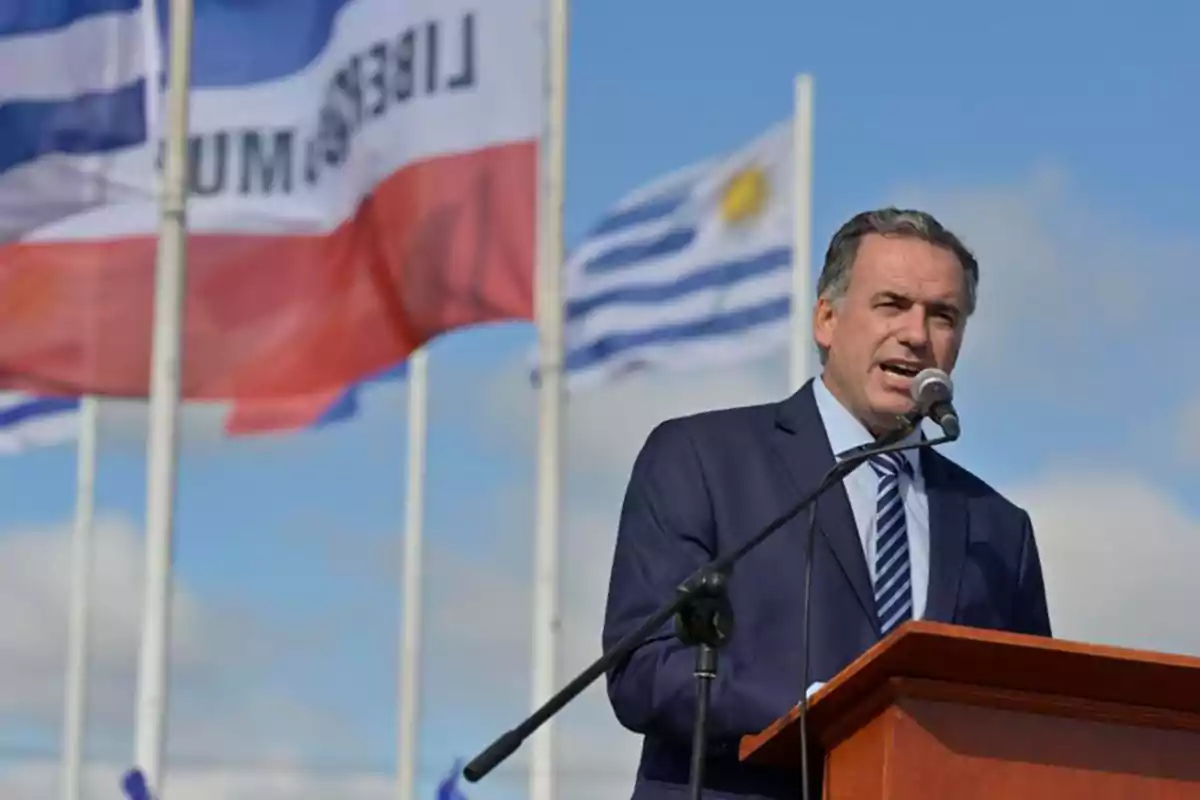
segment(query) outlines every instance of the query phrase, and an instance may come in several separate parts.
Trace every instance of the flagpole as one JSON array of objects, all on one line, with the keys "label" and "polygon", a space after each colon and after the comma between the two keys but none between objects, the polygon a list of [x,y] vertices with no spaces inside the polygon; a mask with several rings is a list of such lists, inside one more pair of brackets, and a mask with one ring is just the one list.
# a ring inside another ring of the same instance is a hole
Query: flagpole
[{"label": "flagpole", "polygon": [[75,513],[72,540],[65,699],[62,752],[63,781],[62,792],[63,800],[81,800],[83,755],[86,727],[90,581],[93,552],[94,491],[98,444],[98,399],[88,396],[81,398],[77,455],[77,475]]},{"label": "flagpole", "polygon": [[813,77],[807,74],[796,75],[794,87],[793,146],[793,280],[791,307],[790,388],[794,392],[813,375],[811,322],[812,302],[812,238],[813,128]]},{"label": "flagpole", "polygon": [[422,548],[424,513],[428,416],[428,354],[424,346],[409,357],[408,394],[408,452],[407,463],[401,611],[402,622],[398,698],[398,735],[397,792],[399,800],[416,800],[420,690],[420,656],[422,609]]},{"label": "flagpole", "polygon": [[[553,695],[555,688],[555,665],[559,628],[558,594],[559,534],[561,515],[561,474],[563,391],[563,304],[561,280],[564,250],[563,219],[565,167],[565,114],[569,20],[568,0],[548,0],[546,125],[541,144],[542,168],[539,196],[536,312],[540,344],[537,484],[532,631],[532,706],[536,709]],[[548,722],[533,736],[530,769],[530,800],[556,800],[554,767],[553,724]]]},{"label": "flagpole", "polygon": [[189,101],[193,13],[193,0],[171,0],[165,160],[163,171],[160,232],[158,242],[151,381],[149,399],[148,463],[143,624],[140,645],[136,718],[135,761],[154,797],[164,798],[163,757],[167,709],[172,586],[172,546],[177,468],[182,339],[186,278]]}]

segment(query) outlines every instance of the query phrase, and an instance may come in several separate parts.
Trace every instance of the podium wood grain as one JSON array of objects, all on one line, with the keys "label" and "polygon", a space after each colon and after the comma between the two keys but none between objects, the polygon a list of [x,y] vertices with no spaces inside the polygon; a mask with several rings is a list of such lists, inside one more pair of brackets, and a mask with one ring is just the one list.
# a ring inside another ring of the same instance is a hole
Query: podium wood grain
[{"label": "podium wood grain", "polygon": [[[1200,659],[914,621],[872,648],[813,696],[808,731],[824,755],[824,796],[830,800],[945,798],[1196,798],[1200,800]],[[743,760],[799,769],[799,714],[795,710],[758,735],[745,737],[740,748]]]}]

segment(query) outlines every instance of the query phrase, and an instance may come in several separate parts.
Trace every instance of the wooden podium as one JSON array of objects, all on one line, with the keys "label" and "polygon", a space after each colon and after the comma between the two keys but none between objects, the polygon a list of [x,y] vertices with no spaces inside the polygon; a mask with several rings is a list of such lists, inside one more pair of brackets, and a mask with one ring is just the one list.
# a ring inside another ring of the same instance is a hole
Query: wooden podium
[{"label": "wooden podium", "polygon": [[[1122,800],[1200,798],[1200,659],[1106,647],[915,621],[889,635],[812,696],[808,726],[812,773],[821,775],[826,800],[927,800],[990,799]],[[759,734],[742,739],[741,759],[799,770],[799,713],[793,712]]]}]

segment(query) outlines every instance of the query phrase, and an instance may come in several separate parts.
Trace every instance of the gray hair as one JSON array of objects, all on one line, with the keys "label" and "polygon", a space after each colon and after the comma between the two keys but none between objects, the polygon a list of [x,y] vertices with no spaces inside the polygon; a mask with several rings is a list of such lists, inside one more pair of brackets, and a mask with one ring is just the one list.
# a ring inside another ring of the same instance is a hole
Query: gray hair
[{"label": "gray hair", "polygon": [[[817,296],[834,302],[845,295],[849,288],[852,270],[861,240],[870,233],[885,236],[916,238],[951,251],[962,265],[965,274],[966,294],[965,314],[969,317],[975,311],[979,271],[978,260],[956,235],[947,229],[933,215],[922,211],[890,207],[859,213],[842,225],[830,241],[817,286]],[[824,363],[826,355],[822,347],[821,362]]]}]

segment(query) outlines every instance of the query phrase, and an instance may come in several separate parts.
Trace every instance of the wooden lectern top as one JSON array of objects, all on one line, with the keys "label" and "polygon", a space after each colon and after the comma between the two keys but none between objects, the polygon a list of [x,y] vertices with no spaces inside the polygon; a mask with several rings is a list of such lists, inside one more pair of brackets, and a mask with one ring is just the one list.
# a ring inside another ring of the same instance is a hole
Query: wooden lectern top
[{"label": "wooden lectern top", "polygon": [[[921,621],[906,624],[870,649],[814,694],[809,704],[809,740],[828,750],[901,695],[969,705],[985,705],[1021,711],[1135,723],[1167,728],[1200,731],[1200,659]],[[740,747],[741,760],[780,766],[794,764],[799,748],[799,709],[795,709],[758,734],[744,737]]]}]

